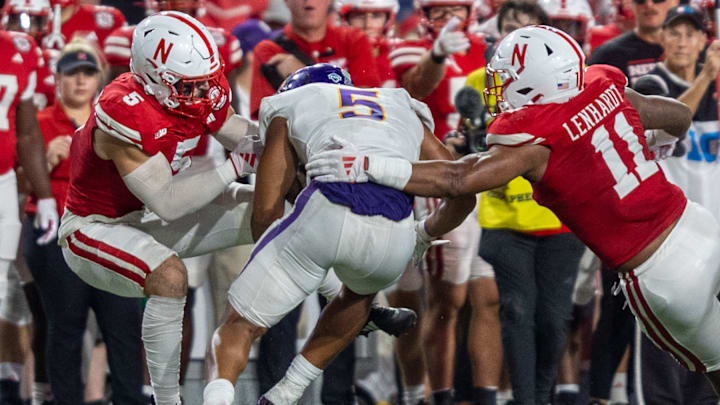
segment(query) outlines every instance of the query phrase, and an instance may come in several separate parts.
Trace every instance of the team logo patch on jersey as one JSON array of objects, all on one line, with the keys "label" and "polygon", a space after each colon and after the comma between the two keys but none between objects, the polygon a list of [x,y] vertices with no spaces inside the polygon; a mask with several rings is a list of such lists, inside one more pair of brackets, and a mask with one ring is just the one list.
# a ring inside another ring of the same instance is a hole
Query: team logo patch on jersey
[{"label": "team logo patch on jersey", "polygon": [[17,50],[23,53],[30,51],[31,47],[32,47],[30,41],[26,38],[22,36],[13,36],[12,40]]},{"label": "team logo patch on jersey", "polygon": [[221,109],[227,101],[227,96],[219,87],[215,86],[208,91],[208,97],[211,101],[213,110],[217,111]]},{"label": "team logo patch on jersey", "polygon": [[334,83],[338,83],[342,81],[343,79],[340,75],[334,72],[328,75],[328,78],[334,82]]},{"label": "team logo patch on jersey", "polygon": [[95,22],[98,28],[107,29],[111,28],[114,24],[114,17],[111,12],[105,11],[99,11],[95,13]]}]

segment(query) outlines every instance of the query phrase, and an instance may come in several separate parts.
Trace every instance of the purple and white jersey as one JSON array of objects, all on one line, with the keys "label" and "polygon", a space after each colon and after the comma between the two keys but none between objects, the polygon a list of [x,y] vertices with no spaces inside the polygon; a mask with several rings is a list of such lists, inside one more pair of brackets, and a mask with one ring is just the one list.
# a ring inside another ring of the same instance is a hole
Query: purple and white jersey
[{"label": "purple and white jersey", "polygon": [[432,117],[428,108],[425,104],[412,98],[403,88],[362,88],[324,83],[312,83],[295,89],[267,97],[262,101],[259,112],[260,133],[264,140],[265,132],[272,119],[279,116],[287,119],[288,123],[290,140],[301,162],[306,163],[312,155],[322,151],[331,144],[333,136],[349,142],[364,154],[401,158],[411,161],[418,160],[424,132],[423,124],[432,131],[434,127]]}]

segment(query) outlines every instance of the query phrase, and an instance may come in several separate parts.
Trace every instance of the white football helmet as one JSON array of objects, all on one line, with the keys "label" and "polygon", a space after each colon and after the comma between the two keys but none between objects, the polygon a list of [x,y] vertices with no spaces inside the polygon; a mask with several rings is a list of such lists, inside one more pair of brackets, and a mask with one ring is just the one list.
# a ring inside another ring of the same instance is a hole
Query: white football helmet
[{"label": "white football helmet", "polygon": [[[495,54],[486,67],[487,84],[484,94],[486,107],[497,103],[499,112],[517,109],[529,104],[544,104],[554,102],[558,103],[566,101],[576,95],[582,90],[584,82],[585,57],[581,47],[572,37],[560,30],[547,26],[537,25],[520,28],[505,37],[499,44]],[[494,116],[497,111],[489,111]]]},{"label": "white football helmet", "polygon": [[588,29],[594,21],[593,13],[590,5],[587,0],[539,0],[538,3],[548,15],[552,25],[564,31],[572,36],[576,41],[580,42],[584,41]]},{"label": "white football helmet", "polygon": [[9,26],[17,27],[24,32],[31,33],[44,31],[51,14],[50,2],[47,0],[7,0],[2,9],[2,25],[6,30]]},{"label": "white football helmet", "polygon": [[158,101],[172,112],[194,118],[205,117],[212,109],[218,110],[228,101],[229,89],[222,79],[223,65],[212,35],[204,25],[189,15],[173,11],[166,11],[147,17],[137,25],[133,34],[130,67],[134,76],[143,86],[146,93],[155,97]]},{"label": "white football helmet", "polygon": [[384,12],[388,13],[388,18],[383,31],[387,33],[394,24],[395,18],[399,8],[398,0],[335,0],[335,8],[338,12],[344,21],[347,21],[348,14],[354,11],[359,12]]}]

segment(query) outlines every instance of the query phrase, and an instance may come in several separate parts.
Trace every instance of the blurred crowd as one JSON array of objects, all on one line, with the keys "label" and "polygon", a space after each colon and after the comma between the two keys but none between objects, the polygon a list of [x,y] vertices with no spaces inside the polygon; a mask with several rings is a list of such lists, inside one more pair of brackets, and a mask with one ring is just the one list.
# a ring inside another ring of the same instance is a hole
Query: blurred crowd
[{"label": "blurred crowd", "polygon": [[[484,71],[498,41],[519,27],[536,24],[555,26],[579,42],[589,64],[610,64],[622,70],[635,91],[680,99],[693,110],[693,123],[685,138],[661,151],[668,157],[661,164],[669,179],[720,218],[720,196],[715,196],[719,129],[716,89],[720,64],[713,0],[496,0],[148,0],[142,1],[4,0],[0,35],[8,37],[0,56],[0,116],[0,148],[0,187],[18,188],[18,201],[2,195],[0,226],[0,318],[0,404],[146,404],[149,400],[140,329],[143,301],[103,292],[84,283],[70,270],[55,239],[47,210],[57,210],[54,220],[62,215],[69,181],[69,152],[74,132],[93,114],[92,104],[106,83],[129,71],[134,25],[147,15],[170,9],[190,14],[209,27],[221,54],[235,112],[256,120],[262,98],[274,94],[284,79],[303,66],[325,61],[345,68],[359,87],[402,87],[429,106],[435,122],[435,135],[457,156],[484,151],[485,130],[493,117],[485,112],[480,94],[490,85]],[[397,285],[384,293],[391,305],[411,308],[420,315],[417,327],[394,341],[396,374],[394,404],[443,404],[718,404],[718,398],[702,374],[687,371],[641,335],[616,286],[617,274],[597,271],[603,266],[551,212],[533,201],[531,183],[518,177],[505,186],[479,195],[476,209],[461,226],[444,237],[452,243],[431,248],[422,264],[409,266]],[[216,324],[220,322],[229,285],[249,258],[250,247],[242,246],[184,261],[188,269],[190,291],[185,309],[181,378],[186,374],[192,340],[193,290],[210,282]],[[279,381],[294,356],[300,307],[260,339],[256,372],[261,393]],[[355,349],[351,346],[325,371],[322,404],[355,404]],[[224,149],[216,141],[205,136],[194,153],[192,170],[211,167],[224,159]],[[43,180],[22,141],[24,131],[39,130],[47,163]],[[439,204],[435,199],[415,198],[415,215],[420,218]],[[24,90],[20,105],[11,108],[10,97]],[[13,154],[17,132],[18,159],[4,157]],[[517,49],[512,58],[524,59],[524,49]],[[7,236],[22,227],[20,240]],[[16,114],[29,124],[14,125]]]}]

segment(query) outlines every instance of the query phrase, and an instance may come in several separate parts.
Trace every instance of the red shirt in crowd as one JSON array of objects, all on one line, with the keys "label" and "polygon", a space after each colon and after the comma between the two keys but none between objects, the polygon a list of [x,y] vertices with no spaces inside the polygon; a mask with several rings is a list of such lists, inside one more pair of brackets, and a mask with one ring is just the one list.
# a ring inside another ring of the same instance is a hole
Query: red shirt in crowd
[{"label": "red shirt in crowd", "polygon": [[[445,61],[446,67],[445,75],[430,95],[422,99],[430,108],[435,124],[435,136],[442,140],[449,131],[458,127],[460,117],[455,108],[454,99],[457,92],[465,85],[466,77],[472,72],[486,65],[484,54],[486,49],[486,45],[482,37],[470,34],[468,37],[471,43],[470,48],[465,52],[448,56]],[[433,41],[430,37],[418,40],[410,40],[402,42],[390,53],[390,61],[398,81],[402,84],[402,77],[406,72],[417,64],[425,53],[432,48]]]},{"label": "red shirt in crowd", "polygon": [[0,55],[3,55],[4,63],[0,64],[0,102],[4,108],[0,108],[0,174],[6,173],[15,166],[16,134],[15,120],[17,107],[21,100],[32,100],[35,89],[35,84],[38,64],[41,59],[34,40],[27,34],[0,30]]},{"label": "red shirt in crowd", "polygon": [[67,42],[71,41],[72,37],[77,34],[95,42],[101,50],[106,38],[117,28],[125,25],[125,17],[119,10],[112,7],[86,4],[81,4],[76,6],[77,8],[74,14],[66,21],[61,25],[61,32]]},{"label": "red shirt in crowd", "polygon": [[[55,138],[65,136],[73,136],[77,127],[73,121],[68,117],[59,103],[55,103],[37,114],[38,121],[46,146]],[[69,185],[70,171],[70,159],[63,159],[58,165],[54,167],[50,173],[50,180],[53,196],[56,201],[59,215],[62,215],[64,211],[65,201]],[[34,194],[29,196],[26,204],[25,211],[29,214],[35,214],[37,211],[37,198]]]},{"label": "red shirt in crowd", "polygon": [[[318,63],[332,63],[345,69],[350,73],[354,85],[361,87],[379,87],[381,83],[375,63],[371,63],[374,59],[369,39],[365,33],[357,29],[343,26],[339,27],[328,24],[325,37],[319,42],[309,42],[294,33],[289,25],[285,26],[283,33],[290,39],[296,43],[300,50]],[[287,52],[276,43],[270,40],[263,40],[254,48],[253,76],[250,111],[253,119],[257,119],[261,100],[265,97],[275,94],[275,90],[263,75],[259,68],[274,55]]]}]

